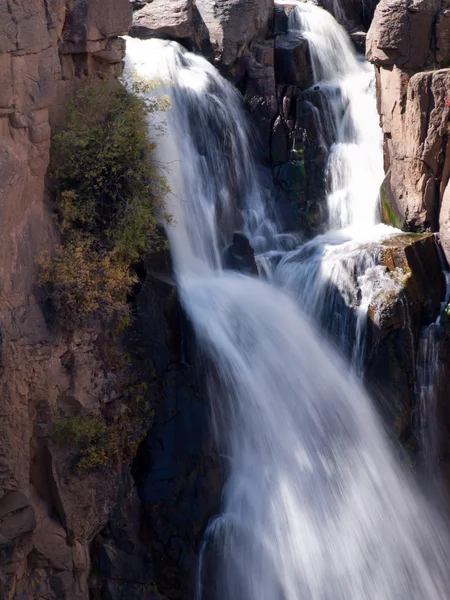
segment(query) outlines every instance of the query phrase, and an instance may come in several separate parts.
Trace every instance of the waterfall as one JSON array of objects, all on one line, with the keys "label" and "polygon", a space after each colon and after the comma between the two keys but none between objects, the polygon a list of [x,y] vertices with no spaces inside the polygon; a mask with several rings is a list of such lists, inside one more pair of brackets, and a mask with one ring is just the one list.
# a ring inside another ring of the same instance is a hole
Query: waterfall
[{"label": "waterfall", "polygon": [[433,323],[421,331],[417,355],[417,367],[416,381],[419,415],[419,434],[423,456],[423,463],[426,471],[429,475],[436,469],[439,456],[439,436],[437,418],[437,390],[439,383],[440,368],[439,357],[440,327],[438,323]]},{"label": "waterfall", "polygon": [[[169,207],[175,217],[168,230],[181,301],[195,331],[196,341],[212,368],[206,383],[218,445],[227,464],[227,481],[223,495],[222,513],[209,526],[202,552],[198,591],[200,600],[435,600],[447,598],[450,581],[447,565],[449,552],[445,527],[397,463],[370,400],[359,382],[301,311],[290,291],[281,289],[276,279],[268,282],[222,269],[220,259],[234,229],[244,230],[261,253],[282,243],[270,203],[258,181],[247,120],[235,90],[203,59],[185,51],[174,42],[128,40],[127,77],[161,78],[173,106],[164,116],[168,134],[159,138],[158,159],[167,166],[167,176],[172,192]],[[356,222],[363,213],[352,202],[353,185],[348,177],[340,187],[340,205]],[[363,197],[370,213],[374,191],[367,179]],[[340,245],[356,243],[346,232],[336,232]],[[352,125],[351,110],[340,125]]]},{"label": "waterfall", "polygon": [[328,204],[330,229],[352,226],[360,232],[375,225],[379,221],[378,208],[379,189],[383,176],[382,153],[382,138],[376,106],[374,101],[375,87],[373,67],[357,56],[344,29],[336,22],[330,14],[312,4],[299,3],[290,14],[289,32],[292,37],[300,36],[308,41],[316,90],[320,90],[330,114],[322,116],[329,119],[334,138],[328,163]]},{"label": "waterfall", "polygon": [[321,99],[323,127],[330,132],[331,143],[327,168],[328,194],[328,232],[309,241],[303,246],[285,255],[275,272],[277,281],[291,290],[296,296],[302,308],[328,332],[346,356],[352,359],[357,372],[362,373],[366,348],[367,316],[370,305],[377,294],[398,289],[399,285],[380,263],[379,242],[396,231],[379,223],[379,188],[384,176],[382,162],[382,137],[376,105],[373,67],[357,56],[345,31],[328,12],[312,4],[290,2],[296,6],[289,14],[289,35],[293,38],[307,38],[312,63],[314,79],[314,94],[320,93]]}]

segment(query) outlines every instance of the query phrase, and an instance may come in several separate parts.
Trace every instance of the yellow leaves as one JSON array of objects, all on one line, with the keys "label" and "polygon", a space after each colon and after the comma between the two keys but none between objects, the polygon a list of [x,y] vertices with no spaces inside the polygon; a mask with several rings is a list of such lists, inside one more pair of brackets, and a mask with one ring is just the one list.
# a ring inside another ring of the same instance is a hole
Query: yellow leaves
[{"label": "yellow leaves", "polygon": [[76,243],[71,243],[57,248],[53,257],[46,254],[40,259],[40,284],[48,286],[51,290],[50,295],[55,306],[64,322],[76,324],[85,317],[93,316],[109,320],[123,317],[128,311],[126,296],[130,288],[136,281],[136,277],[130,272],[129,265],[123,263],[112,254],[96,250],[88,243],[83,240]]},{"label": "yellow leaves", "polygon": [[148,138],[147,116],[149,112],[167,106],[169,99],[163,97],[150,107],[139,95],[150,88],[156,89],[158,82],[143,81],[136,81],[132,93],[116,81],[90,81],[80,86],[63,128],[54,138],[52,149],[52,174],[54,178],[58,222],[63,236],[62,246],[56,249],[53,257],[42,256],[40,283],[46,286],[63,326],[77,325],[83,318],[90,317],[114,320],[118,330],[130,321],[125,297],[136,281],[131,267],[141,259],[143,254],[165,247],[157,227],[157,215],[163,211],[162,206],[168,190],[167,183],[151,157],[156,143]]}]

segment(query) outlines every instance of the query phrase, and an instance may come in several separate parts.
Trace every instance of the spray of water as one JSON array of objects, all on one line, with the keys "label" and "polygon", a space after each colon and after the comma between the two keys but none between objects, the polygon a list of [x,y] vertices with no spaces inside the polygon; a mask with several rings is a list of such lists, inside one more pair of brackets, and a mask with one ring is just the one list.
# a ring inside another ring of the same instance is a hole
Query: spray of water
[{"label": "spray of water", "polygon": [[168,88],[173,107],[166,115],[169,139],[159,144],[160,160],[171,167],[168,173],[175,221],[168,229],[182,303],[191,321],[199,344],[213,368],[208,385],[217,440],[229,468],[222,513],[208,528],[199,575],[199,597],[229,600],[444,600],[450,584],[446,560],[450,557],[445,529],[397,464],[363,388],[309,322],[302,316],[296,302],[275,284],[221,270],[219,258],[227,240],[220,223],[223,213],[249,231],[249,235],[270,245],[277,236],[274,221],[268,217],[258,182],[244,113],[234,90],[202,59],[182,50],[177,44],[151,41],[131,41],[127,62],[128,76],[161,77],[172,82]]}]

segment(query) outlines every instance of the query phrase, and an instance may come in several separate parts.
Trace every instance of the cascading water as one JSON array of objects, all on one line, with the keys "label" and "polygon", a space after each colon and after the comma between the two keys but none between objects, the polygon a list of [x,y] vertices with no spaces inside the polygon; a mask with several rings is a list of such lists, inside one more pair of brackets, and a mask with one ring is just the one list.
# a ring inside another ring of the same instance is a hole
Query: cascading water
[{"label": "cascading water", "polygon": [[378,222],[379,188],[383,178],[382,153],[382,139],[376,107],[373,68],[357,56],[345,32],[327,12],[312,4],[298,3],[290,14],[289,35],[294,38],[304,38],[308,40],[314,76],[314,94],[319,93],[322,98],[322,119],[331,139],[327,169],[328,189],[328,232],[311,240],[283,258],[275,273],[276,280],[294,292],[304,310],[318,321],[331,335],[343,352],[352,359],[356,369],[361,375],[364,362],[367,314],[372,298],[382,290],[389,291],[398,285],[380,264],[379,242],[396,231]]},{"label": "cascading water", "polygon": [[184,51],[175,43],[129,40],[127,66],[128,74],[168,80],[172,107],[166,115],[168,133],[159,143],[159,159],[167,165],[174,222],[168,229],[181,300],[195,330],[197,341],[214,369],[208,385],[217,440],[229,467],[221,514],[208,528],[199,577],[199,598],[220,600],[435,600],[447,598],[450,582],[447,566],[449,554],[446,529],[396,463],[370,401],[358,382],[305,318],[289,295],[272,283],[221,270],[220,255],[227,241],[218,228],[223,214],[230,214],[231,228],[239,225],[264,247],[278,243],[275,222],[268,217],[252,157],[245,117],[235,92],[206,61]]},{"label": "cascading water", "polygon": [[328,165],[329,192],[328,196],[329,224],[330,229],[353,226],[361,236],[361,230],[372,228],[378,221],[378,192],[383,176],[382,154],[381,149],[382,142],[379,120],[374,99],[375,87],[373,67],[358,58],[345,31],[336,22],[330,14],[312,4],[299,3],[290,14],[289,30],[292,37],[300,36],[308,41],[314,77],[314,89],[319,90],[325,99],[324,103],[329,109],[328,119],[334,135]]},{"label": "cascading water", "polygon": [[445,335],[441,325],[441,316],[450,301],[450,273],[443,253],[438,244],[437,246],[441,265],[446,281],[446,291],[444,300],[441,305],[440,313],[435,322],[423,328],[420,332],[416,363],[416,394],[418,401],[418,435],[423,456],[422,461],[426,477],[433,478],[437,470],[439,459],[439,453],[440,433],[438,423],[438,395],[441,390],[442,380],[442,368],[440,360],[441,338]]},{"label": "cascading water", "polygon": [[177,43],[160,40],[142,41],[137,39],[127,38],[128,77],[136,77],[161,82],[158,93],[167,93],[173,103],[168,115],[159,115],[159,124],[164,123],[168,133],[158,138],[158,153],[165,168],[171,191],[167,207],[177,225],[171,244],[172,252],[177,255],[176,265],[196,263],[196,268],[203,270],[206,264],[216,269],[221,267],[221,251],[230,240],[232,231],[241,228],[249,237],[256,252],[262,254],[268,250],[281,249],[290,243],[291,239],[279,233],[274,210],[267,192],[260,183],[258,172],[249,143],[251,132],[242,108],[242,99],[233,86],[225,84],[214,67],[201,57],[187,52]]},{"label": "cascading water", "polygon": [[416,383],[418,399],[419,417],[419,434],[423,456],[423,464],[427,473],[431,473],[436,469],[439,455],[439,435],[436,414],[437,414],[436,393],[439,383],[440,368],[439,357],[440,325],[434,322],[422,330],[419,341],[417,356],[417,364]]}]

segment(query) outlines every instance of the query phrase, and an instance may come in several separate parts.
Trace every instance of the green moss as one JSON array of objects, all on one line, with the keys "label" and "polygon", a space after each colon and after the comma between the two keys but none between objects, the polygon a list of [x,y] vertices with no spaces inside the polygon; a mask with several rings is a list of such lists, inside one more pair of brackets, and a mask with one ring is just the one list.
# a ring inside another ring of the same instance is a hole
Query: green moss
[{"label": "green moss", "polygon": [[382,203],[383,219],[388,224],[396,228],[400,228],[399,222],[395,215],[391,206],[389,202],[388,196],[385,188],[385,184],[383,183],[380,190],[381,202]]}]

